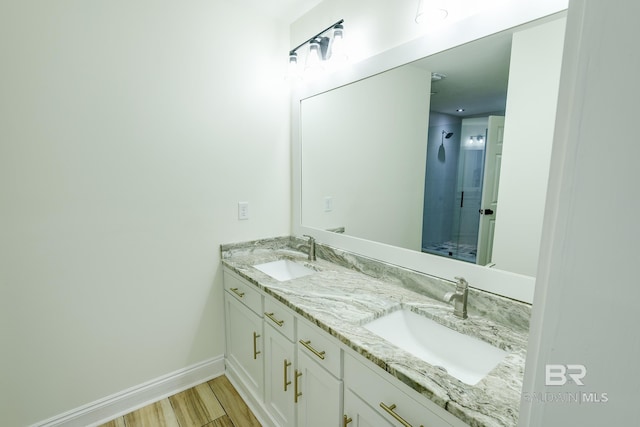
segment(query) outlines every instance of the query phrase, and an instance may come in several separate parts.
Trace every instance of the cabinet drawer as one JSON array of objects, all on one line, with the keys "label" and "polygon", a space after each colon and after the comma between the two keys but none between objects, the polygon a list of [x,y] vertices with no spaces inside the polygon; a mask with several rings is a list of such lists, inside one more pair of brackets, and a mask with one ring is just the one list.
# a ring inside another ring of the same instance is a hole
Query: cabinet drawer
[{"label": "cabinet drawer", "polygon": [[251,284],[243,280],[232,273],[225,270],[223,274],[224,279],[224,287],[227,292],[245,305],[257,314],[262,317],[263,313],[262,306],[262,297],[258,290]]},{"label": "cabinet drawer", "polygon": [[341,351],[338,345],[332,341],[330,336],[316,326],[310,324],[305,321],[298,320],[298,334],[297,338],[298,348],[317,362],[336,377],[341,378]]},{"label": "cabinet drawer", "polygon": [[265,322],[273,326],[275,330],[276,330],[282,334],[291,341],[295,340],[294,331],[294,317],[293,313],[287,310],[285,306],[269,296],[265,297],[264,310],[264,316]]},{"label": "cabinet drawer", "polygon": [[[451,427],[451,424],[446,421],[413,398],[399,389],[358,360],[347,354],[344,359],[344,384],[365,402],[377,411],[389,422],[394,426],[433,427]],[[440,411],[444,411],[444,409],[437,407]]]}]

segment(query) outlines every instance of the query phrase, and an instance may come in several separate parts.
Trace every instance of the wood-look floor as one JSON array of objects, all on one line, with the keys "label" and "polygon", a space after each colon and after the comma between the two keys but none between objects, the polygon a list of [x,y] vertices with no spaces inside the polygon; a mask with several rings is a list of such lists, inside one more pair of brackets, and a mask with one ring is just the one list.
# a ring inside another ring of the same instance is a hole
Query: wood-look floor
[{"label": "wood-look floor", "polygon": [[210,381],[206,382],[130,413],[104,424],[98,427],[240,427],[262,427],[225,375]]}]

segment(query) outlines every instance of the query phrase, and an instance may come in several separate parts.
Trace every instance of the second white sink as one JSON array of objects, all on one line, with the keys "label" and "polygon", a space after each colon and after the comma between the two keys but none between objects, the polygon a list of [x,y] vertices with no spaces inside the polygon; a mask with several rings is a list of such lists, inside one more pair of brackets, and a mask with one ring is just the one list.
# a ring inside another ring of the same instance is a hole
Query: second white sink
[{"label": "second white sink", "polygon": [[290,260],[285,259],[256,265],[252,266],[273,278],[279,281],[285,281],[309,275],[315,273],[315,271],[300,264]]},{"label": "second white sink", "polygon": [[466,384],[475,385],[503,360],[508,353],[476,338],[465,335],[441,325],[430,319],[405,309],[401,309],[365,324],[364,327],[387,341],[432,365],[444,367],[448,373]]}]

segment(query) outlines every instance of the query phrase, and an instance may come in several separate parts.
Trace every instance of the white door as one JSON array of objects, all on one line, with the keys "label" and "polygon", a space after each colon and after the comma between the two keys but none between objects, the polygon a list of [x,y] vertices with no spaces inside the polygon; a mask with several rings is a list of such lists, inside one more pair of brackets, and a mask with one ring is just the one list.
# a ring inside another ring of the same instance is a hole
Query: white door
[{"label": "white door", "polygon": [[479,232],[478,239],[477,258],[476,263],[480,265],[486,265],[491,263],[493,242],[497,212],[497,204],[503,142],[505,116],[489,116],[487,139],[485,150],[485,161],[482,196],[481,198]]},{"label": "white door", "polygon": [[294,374],[294,392],[299,393],[296,400],[298,415],[298,425],[306,427],[326,427],[339,426],[343,424],[342,399],[342,381],[337,379],[303,352],[298,350],[298,366]]},{"label": "white door", "polygon": [[294,374],[294,363],[295,345],[277,331],[269,324],[264,327],[265,337],[265,402],[271,414],[277,421],[279,426],[284,427],[291,427],[295,426],[295,407],[293,394],[294,390],[292,379]]},{"label": "white door", "polygon": [[262,319],[234,297],[227,295],[225,299],[227,322],[227,355],[228,363],[232,365],[237,374],[247,386],[254,396],[262,400],[264,382],[263,377],[264,369]]}]

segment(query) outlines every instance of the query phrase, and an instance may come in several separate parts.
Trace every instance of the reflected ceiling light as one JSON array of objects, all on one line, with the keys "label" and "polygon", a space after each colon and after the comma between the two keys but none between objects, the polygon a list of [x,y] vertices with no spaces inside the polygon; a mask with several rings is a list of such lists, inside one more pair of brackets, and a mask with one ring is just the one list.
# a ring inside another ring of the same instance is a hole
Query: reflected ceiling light
[{"label": "reflected ceiling light", "polygon": [[300,60],[298,56],[298,52],[304,52],[302,48],[308,44],[305,63],[305,71],[314,72],[324,69],[323,64],[331,59],[331,62],[343,62],[347,59],[344,44],[344,19],[339,21],[328,27],[323,30],[294,48],[289,53],[289,77],[299,75]]},{"label": "reflected ceiling light", "polygon": [[439,81],[446,78],[448,76],[445,74],[436,72],[432,72],[431,75],[431,80],[432,82]]}]

